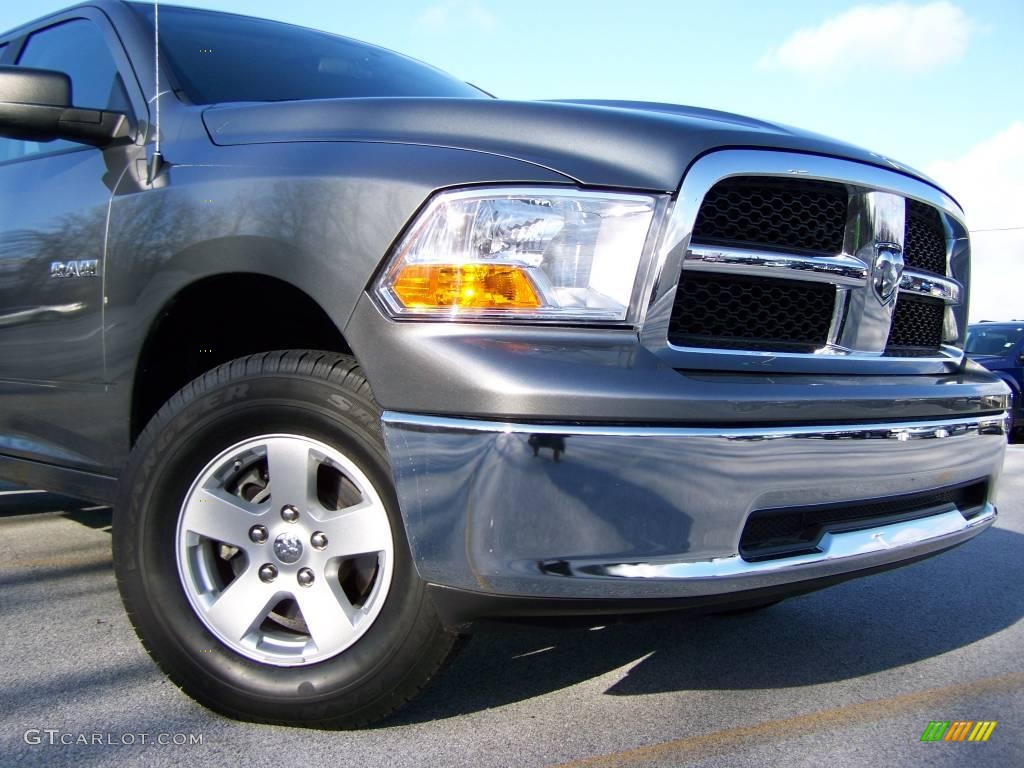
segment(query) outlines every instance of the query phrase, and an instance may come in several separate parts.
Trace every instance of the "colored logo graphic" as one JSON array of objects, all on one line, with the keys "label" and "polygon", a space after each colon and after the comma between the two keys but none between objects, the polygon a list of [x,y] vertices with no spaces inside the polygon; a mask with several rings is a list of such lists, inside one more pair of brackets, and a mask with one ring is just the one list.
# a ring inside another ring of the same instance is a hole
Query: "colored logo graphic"
[{"label": "colored logo graphic", "polygon": [[931,721],[920,738],[922,742],[953,741],[964,742],[962,741],[981,742],[988,741],[998,721]]}]

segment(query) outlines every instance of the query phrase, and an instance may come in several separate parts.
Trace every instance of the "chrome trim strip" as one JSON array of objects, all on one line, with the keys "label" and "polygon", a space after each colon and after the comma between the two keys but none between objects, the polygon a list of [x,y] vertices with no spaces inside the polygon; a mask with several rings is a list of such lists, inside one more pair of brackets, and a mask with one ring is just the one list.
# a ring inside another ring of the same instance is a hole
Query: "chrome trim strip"
[{"label": "chrome trim strip", "polygon": [[[865,288],[871,275],[871,263],[852,255],[802,254],[723,246],[692,244],[684,257],[683,271],[707,272],[826,283],[846,287]],[[959,304],[963,293],[962,286],[953,279],[909,269],[904,271],[900,284],[901,293],[938,298],[949,304]],[[838,297],[827,346],[846,351],[858,340],[849,337],[843,344],[835,332],[849,314],[849,294]],[[880,342],[883,350],[889,329],[890,311],[886,310],[873,323],[879,327],[874,346]],[[875,198],[884,198],[888,208],[893,208],[894,195],[862,195],[865,210],[869,211],[879,207]],[[899,228],[903,220],[902,211],[889,214],[888,229],[882,236],[893,237],[892,231]],[[853,241],[869,240],[868,250],[873,252],[872,244],[882,243],[873,231],[854,235]],[[846,328],[854,328],[865,323],[865,308],[861,307],[859,322],[850,322]],[[870,302],[870,297],[856,297],[873,311],[881,311]],[[854,221],[866,219],[873,221],[875,217],[855,213]],[[857,349],[860,353],[877,354],[878,350]],[[900,251],[902,243],[886,243]]]},{"label": "chrome trim strip", "polygon": [[1008,417],[1006,413],[991,416],[919,422],[861,424],[830,427],[817,426],[712,428],[656,426],[555,425],[489,421],[384,411],[380,420],[387,425],[402,425],[427,430],[565,436],[664,437],[709,437],[737,441],[761,441],[782,439],[863,440],[893,440],[901,442],[931,439],[945,440],[978,434],[986,435],[1005,434]]},{"label": "chrome trim strip", "polygon": [[845,323],[851,291],[848,286],[837,286],[835,302],[829,328],[827,339],[827,348],[832,349],[838,349],[838,339]]},{"label": "chrome trim strip", "polygon": [[913,270],[905,270],[900,283],[900,292],[904,293],[941,299],[948,304],[960,304],[963,294],[963,288],[960,283],[952,279]]},{"label": "chrome trim strip", "polygon": [[818,545],[819,552],[751,563],[738,555],[706,561],[665,563],[630,563],[610,564],[598,568],[586,567],[574,575],[603,576],[636,579],[668,579],[709,580],[800,572],[801,567],[851,562],[920,545],[935,543],[992,524],[998,515],[993,505],[986,504],[983,512],[968,522],[954,506],[945,512],[918,519],[846,533],[826,533]]},{"label": "chrome trim strip", "polygon": [[830,283],[835,285],[862,286],[866,284],[869,274],[867,266],[858,259],[846,255],[832,256],[823,254],[814,256],[749,249],[704,245],[691,245],[686,254],[684,266],[685,270],[726,273]]},{"label": "chrome trim strip", "polygon": [[[810,361],[808,365],[799,366],[798,372],[821,373],[822,361],[826,359],[836,364],[836,372],[865,373],[858,364],[867,361],[883,361],[887,367],[874,373],[897,372],[904,367],[917,369],[920,364],[942,365],[945,369],[934,373],[948,373],[961,365],[965,356],[960,348],[944,344],[934,356],[905,358],[886,357],[881,353],[868,353],[846,349],[836,344],[828,345],[812,354],[789,352],[771,352],[752,350],[729,350],[680,347],[667,343],[667,348],[674,352],[686,354],[687,360],[675,367],[716,370],[748,370],[759,360],[757,371],[774,370],[765,366],[778,360],[784,363]],[[723,364],[716,368],[712,361],[720,360],[725,354],[739,361],[734,367]],[[846,360],[854,368],[839,370]],[[914,370],[919,374],[932,371]],[[702,358],[707,359],[708,363],[702,363]]]}]

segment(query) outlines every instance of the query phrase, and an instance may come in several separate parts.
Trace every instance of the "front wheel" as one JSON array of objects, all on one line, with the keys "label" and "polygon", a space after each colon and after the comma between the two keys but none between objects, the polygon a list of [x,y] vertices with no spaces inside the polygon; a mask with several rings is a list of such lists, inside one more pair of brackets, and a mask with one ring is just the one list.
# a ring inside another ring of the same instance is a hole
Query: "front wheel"
[{"label": "front wheel", "polygon": [[236,360],[203,376],[175,395],[140,436],[121,481],[113,525],[115,567],[123,601],[142,643],[172,680],[201,703],[230,717],[261,722],[328,727],[359,727],[386,716],[422,689],[453,650],[456,638],[443,628],[413,567],[380,433],[380,411],[354,360],[332,353],[282,352]]}]

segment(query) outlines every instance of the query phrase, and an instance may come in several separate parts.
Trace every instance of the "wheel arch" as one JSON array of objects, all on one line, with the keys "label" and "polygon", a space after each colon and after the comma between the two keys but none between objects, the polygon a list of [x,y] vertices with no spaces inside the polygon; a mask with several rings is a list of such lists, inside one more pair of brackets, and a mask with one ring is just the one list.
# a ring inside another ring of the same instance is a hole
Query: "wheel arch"
[{"label": "wheel arch", "polygon": [[150,419],[169,398],[190,381],[221,364],[246,355],[295,348],[318,349],[352,355],[351,347],[331,315],[306,291],[289,281],[267,273],[230,271],[203,275],[181,286],[168,297],[148,323],[136,359],[131,383],[130,440],[133,445]]}]

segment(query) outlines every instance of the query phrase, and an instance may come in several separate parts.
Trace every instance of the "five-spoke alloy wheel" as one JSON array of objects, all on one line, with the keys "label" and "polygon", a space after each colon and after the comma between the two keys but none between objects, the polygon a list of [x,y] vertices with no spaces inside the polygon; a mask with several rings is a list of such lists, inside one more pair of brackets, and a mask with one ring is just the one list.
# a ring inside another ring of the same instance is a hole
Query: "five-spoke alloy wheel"
[{"label": "five-spoke alloy wheel", "polygon": [[386,509],[366,474],[339,451],[315,440],[295,435],[267,435],[231,446],[204,468],[185,497],[177,531],[178,571],[191,605],[205,625],[228,647],[254,660],[281,666],[311,664],[333,657],[355,643],[375,620],[387,597],[393,566],[394,548]]},{"label": "five-spoke alloy wheel", "polygon": [[396,498],[382,436],[379,407],[353,358],[334,353],[291,351],[256,355],[227,363],[189,384],[164,406],[139,437],[120,482],[113,529],[115,569],[124,604],[144,646],[173,681],[204,705],[238,719],[318,727],[358,727],[382,718],[416,696],[454,650],[458,638],[443,626],[414,566]]}]

